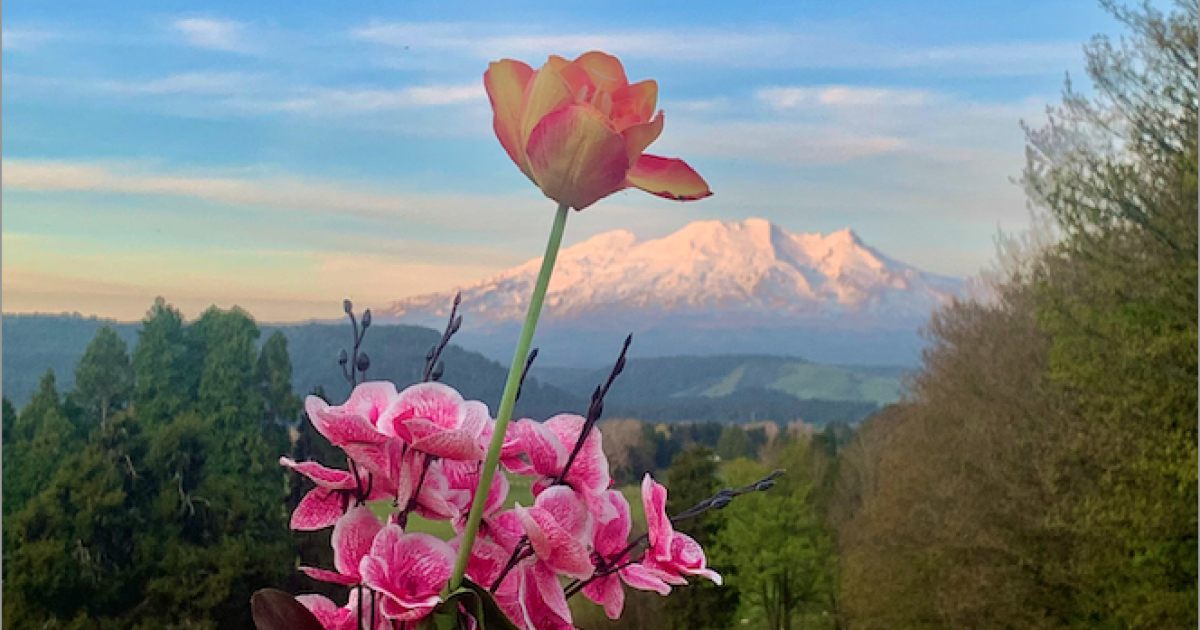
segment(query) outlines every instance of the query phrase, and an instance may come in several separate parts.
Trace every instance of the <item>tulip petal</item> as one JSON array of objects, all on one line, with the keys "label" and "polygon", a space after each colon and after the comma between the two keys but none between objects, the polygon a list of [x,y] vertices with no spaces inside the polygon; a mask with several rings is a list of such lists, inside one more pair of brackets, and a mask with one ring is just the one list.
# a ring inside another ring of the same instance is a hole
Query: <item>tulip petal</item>
[{"label": "tulip petal", "polygon": [[521,129],[521,116],[525,91],[533,76],[533,69],[523,62],[509,59],[505,59],[490,64],[484,75],[484,82],[494,114],[493,126],[498,139],[508,155],[520,168],[525,169]]},{"label": "tulip petal", "polygon": [[556,55],[551,55],[547,64],[567,82],[575,102],[589,102],[598,90],[593,82],[591,76],[586,69]]},{"label": "tulip petal", "polygon": [[656,81],[651,79],[628,85],[617,89],[613,94],[613,108],[612,117],[618,129],[623,129],[630,124],[649,121],[655,111],[657,104],[658,87]]},{"label": "tulip petal", "polygon": [[527,148],[530,169],[535,181],[547,197],[580,211],[622,187],[629,164],[624,138],[614,131],[603,114],[590,105],[574,104],[548,114],[536,126],[530,136]]},{"label": "tulip petal", "polygon": [[549,114],[574,102],[574,97],[569,84],[554,68],[552,62],[548,62],[536,72],[526,87],[522,109],[520,147],[527,174],[532,175],[528,169],[528,147],[530,136],[541,121]]},{"label": "tulip petal", "polygon": [[628,80],[621,62],[614,56],[598,51],[588,51],[573,61],[573,65],[580,67],[587,71],[593,83],[599,91],[611,93],[620,88],[628,85]]},{"label": "tulip petal", "polygon": [[664,114],[660,111],[656,117],[649,122],[632,124],[621,132],[626,142],[628,158],[631,164],[636,164],[646,148],[656,140],[661,135],[664,125]]},{"label": "tulip petal", "polygon": [[627,181],[629,185],[664,198],[681,201],[688,201],[701,199],[712,194],[705,180],[682,160],[642,154],[628,174]]}]

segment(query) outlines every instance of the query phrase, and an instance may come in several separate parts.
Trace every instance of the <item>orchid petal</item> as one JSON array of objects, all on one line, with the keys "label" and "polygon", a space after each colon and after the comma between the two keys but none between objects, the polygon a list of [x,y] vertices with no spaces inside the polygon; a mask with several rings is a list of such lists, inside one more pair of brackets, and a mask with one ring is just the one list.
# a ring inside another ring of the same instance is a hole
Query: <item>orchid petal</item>
[{"label": "orchid petal", "polygon": [[342,585],[354,585],[359,583],[360,579],[357,575],[357,567],[354,575],[347,575],[334,571],[312,567],[301,566],[299,570],[312,579],[319,581],[324,582]]},{"label": "orchid petal", "polygon": [[654,591],[664,596],[669,594],[671,587],[665,582],[654,575],[641,564],[632,564],[619,570],[620,578],[628,585],[639,590]]},{"label": "orchid petal", "polygon": [[295,596],[296,601],[305,607],[321,625],[325,630],[340,630],[347,627],[351,627],[354,621],[353,612],[344,608],[337,606],[333,601],[322,595],[316,594],[308,594]]},{"label": "orchid petal", "polygon": [[311,480],[319,487],[330,489],[348,490],[356,488],[356,484],[352,474],[347,471],[328,468],[317,462],[313,461],[298,462],[286,457],[279,458],[280,464],[298,472]]},{"label": "orchid petal", "polygon": [[369,554],[374,538],[384,526],[368,507],[360,505],[347,511],[338,521],[333,530],[330,541],[334,551],[334,565],[339,572],[348,576],[358,577],[358,567],[363,556]]},{"label": "orchid petal", "polygon": [[345,499],[342,493],[319,487],[310,491],[305,495],[292,513],[290,524],[291,529],[301,531],[315,531],[334,525],[344,512]]},{"label": "orchid petal", "polygon": [[641,494],[647,525],[651,550],[669,550],[674,531],[666,512],[667,491],[664,487],[653,480],[648,473],[644,477],[641,489]]},{"label": "orchid petal", "polygon": [[582,591],[589,600],[602,605],[607,616],[611,619],[615,620],[619,618],[624,607],[625,599],[625,594],[620,581],[615,575],[610,575],[595,580],[585,586]]}]

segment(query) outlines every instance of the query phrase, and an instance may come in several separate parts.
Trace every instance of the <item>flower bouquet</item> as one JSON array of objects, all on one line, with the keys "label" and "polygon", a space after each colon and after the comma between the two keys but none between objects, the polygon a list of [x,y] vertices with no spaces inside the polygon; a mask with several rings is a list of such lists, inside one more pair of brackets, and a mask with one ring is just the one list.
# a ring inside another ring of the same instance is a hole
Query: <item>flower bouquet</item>
[{"label": "flower bouquet", "polygon": [[[674,200],[697,200],[711,194],[705,181],[683,161],[643,153],[663,131],[663,113],[656,110],[657,85],[652,79],[630,84],[619,60],[603,52],[589,52],[572,61],[554,55],[537,71],[516,60],[493,62],[484,76],[498,139],[515,164],[559,206],[496,417],[483,402],[467,400],[442,382],[440,355],[462,323],[455,304],[439,344],[428,354],[422,382],[398,391],[392,383],[363,379],[370,360],[358,349],[371,322],[369,310],[358,320],[349,301],[344,305],[354,330],[353,350],[339,359],[353,392],[343,404],[334,406],[312,395],[304,406],[315,429],[346,454],[346,471],[281,457],[281,464],[309,478],[315,485],[291,514],[291,528],[310,531],[332,527],[333,568],[300,567],[310,578],[350,587],[344,606],[321,595],[292,596],[272,588],[256,593],[251,604],[259,630],[391,630],[425,628],[491,628],[536,630],[574,627],[567,600],[578,594],[602,606],[608,617],[618,619],[624,606],[624,586],[666,594],[695,576],[721,583],[721,576],[707,567],[704,549],[674,525],[706,511],[725,507],[737,495],[769,488],[778,472],[747,487],[723,490],[678,515],[666,514],[667,489],[646,474],[640,487],[648,532],[631,540],[631,508],[623,492],[613,489],[598,424],[607,392],[622,371],[631,338],[627,338],[607,380],[597,386],[586,415],[560,414],[541,422],[530,419],[509,420],[535,352],[529,350],[570,209],[582,210],[614,192],[632,187]],[[450,541],[406,529],[411,515],[451,522],[457,535]],[[509,475],[532,477],[533,505],[507,508]]]}]

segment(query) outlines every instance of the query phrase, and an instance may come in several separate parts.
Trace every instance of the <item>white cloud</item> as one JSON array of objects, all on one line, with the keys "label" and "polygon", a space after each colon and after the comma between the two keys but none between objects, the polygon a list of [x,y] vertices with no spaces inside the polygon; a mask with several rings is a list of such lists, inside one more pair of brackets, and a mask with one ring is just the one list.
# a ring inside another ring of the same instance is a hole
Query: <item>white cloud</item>
[{"label": "white cloud", "polygon": [[5,188],[11,190],[46,191],[85,191],[150,195],[169,195],[200,198],[221,203],[336,212],[350,212],[373,216],[385,216],[402,212],[409,206],[409,200],[402,195],[369,193],[332,183],[314,183],[293,178],[258,178],[202,177],[174,174],[150,174],[143,172],[124,172],[104,166],[73,162],[4,159],[3,172]]},{"label": "white cloud", "polygon": [[171,25],[173,30],[182,35],[188,44],[195,47],[228,52],[248,52],[251,47],[246,37],[245,25],[237,21],[205,18],[182,18],[174,21]]},{"label": "white cloud", "polygon": [[669,155],[704,156],[801,166],[836,165],[867,157],[895,153],[904,148],[905,140],[899,136],[887,135],[858,134],[851,130],[829,126],[800,124],[780,121],[699,123],[688,121],[676,121],[668,135],[653,146],[652,151],[657,153],[660,147]]},{"label": "white cloud", "polygon": [[234,94],[252,90],[260,90],[266,80],[265,76],[238,72],[193,72],[189,73],[173,74],[162,78],[143,81],[102,81],[95,85],[100,90],[133,94],[160,95],[185,94]]},{"label": "white cloud", "polygon": [[542,25],[487,24],[467,22],[420,23],[375,21],[349,31],[352,39],[402,50],[411,61],[428,54],[460,56],[477,59],[516,57],[532,62],[551,54],[572,55],[595,49],[605,50],[623,57],[653,59],[740,68],[921,68],[981,75],[1015,75],[1057,72],[1079,65],[1082,59],[1081,47],[1075,42],[1002,42],[963,46],[891,46],[878,43],[862,32],[833,24],[801,24],[789,28],[755,27],[736,29],[695,28],[665,29],[640,29],[617,31],[564,30]]},{"label": "white cloud", "polygon": [[297,90],[297,95],[280,99],[266,99],[242,102],[242,106],[252,109],[321,115],[336,115],[388,111],[421,107],[430,107],[460,105],[483,102],[487,96],[481,85],[442,85],[416,86],[398,89],[360,89],[306,88]]},{"label": "white cloud", "polygon": [[33,49],[46,42],[59,38],[60,34],[52,31],[29,28],[5,28],[0,31],[0,45],[4,51],[24,51]]},{"label": "white cloud", "polygon": [[926,105],[932,100],[933,96],[930,92],[922,90],[894,89],[833,85],[828,86],[794,87],[773,87],[763,88],[757,91],[757,98],[775,109],[788,109],[816,105],[838,107],[883,106],[898,107],[912,107]]}]

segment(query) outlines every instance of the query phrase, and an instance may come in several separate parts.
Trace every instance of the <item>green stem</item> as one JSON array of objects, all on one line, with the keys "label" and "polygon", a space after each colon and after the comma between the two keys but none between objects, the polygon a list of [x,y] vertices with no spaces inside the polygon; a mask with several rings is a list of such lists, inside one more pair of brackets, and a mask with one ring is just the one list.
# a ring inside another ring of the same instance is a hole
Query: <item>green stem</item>
[{"label": "green stem", "polygon": [[521,333],[508,375],[497,415],[494,434],[485,458],[482,474],[470,511],[460,550],[448,587],[450,593],[461,586],[470,554],[481,522],[482,516],[494,475],[499,463],[500,453],[505,437],[507,427],[511,418],[524,366],[543,304],[548,285],[561,243],[569,208],[561,203],[558,208]]}]

